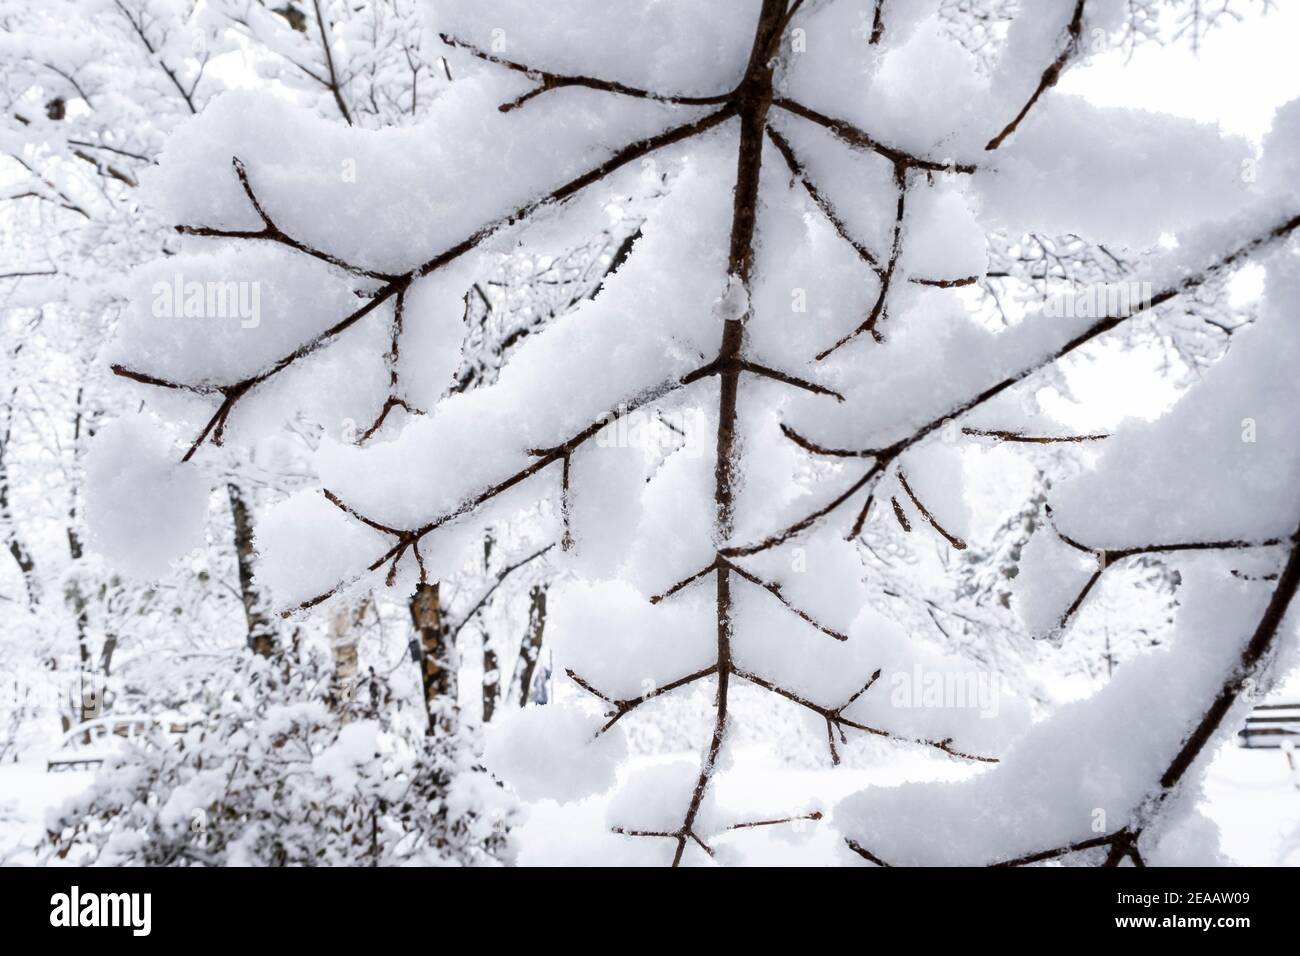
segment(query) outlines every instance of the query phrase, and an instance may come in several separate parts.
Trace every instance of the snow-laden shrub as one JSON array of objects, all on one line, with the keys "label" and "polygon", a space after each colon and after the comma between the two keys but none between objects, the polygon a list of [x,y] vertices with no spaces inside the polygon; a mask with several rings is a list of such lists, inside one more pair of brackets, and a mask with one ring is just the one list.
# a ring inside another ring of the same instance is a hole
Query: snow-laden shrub
[{"label": "snow-laden shrub", "polygon": [[388,722],[377,706],[386,691],[379,677],[369,680],[350,707],[333,707],[316,689],[326,684],[313,662],[286,675],[280,662],[253,657],[206,705],[204,719],[177,736],[162,727],[107,761],[90,788],[50,814],[48,838],[57,855],[74,862],[104,865],[288,865],[493,864],[504,852],[514,805],[506,792],[469,758],[473,751],[460,734],[435,737]]}]

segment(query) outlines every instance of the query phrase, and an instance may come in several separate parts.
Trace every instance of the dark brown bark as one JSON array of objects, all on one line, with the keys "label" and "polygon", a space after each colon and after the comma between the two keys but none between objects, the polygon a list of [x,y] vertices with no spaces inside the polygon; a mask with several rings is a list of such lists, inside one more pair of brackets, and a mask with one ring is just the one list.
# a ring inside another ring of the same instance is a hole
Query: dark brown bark
[{"label": "dark brown bark", "polygon": [[[767,114],[772,104],[772,61],[769,54],[785,21],[786,0],[764,0],[739,101],[741,127],[729,257],[729,281],[740,283],[748,295],[752,270],[764,134]],[[715,469],[715,536],[720,548],[730,536],[733,522],[739,365],[743,360],[744,321],[748,318],[748,311],[743,317],[725,321],[718,357],[718,365],[736,367],[721,374]],[[714,730],[677,839],[673,865],[680,864],[688,840],[700,841],[692,828],[712,777],[727,729],[732,628],[730,573],[719,552],[716,574],[717,678]]]},{"label": "dark brown bark", "polygon": [[415,630],[421,668],[422,685],[428,725],[426,733],[431,736],[439,732],[448,733],[453,729],[456,699],[456,681],[452,650],[441,604],[438,584],[420,583],[410,601],[409,608]]},{"label": "dark brown bark", "polygon": [[335,66],[326,23],[321,8],[319,0],[313,0],[314,10],[328,76],[328,81],[327,85],[342,116],[349,126],[353,125],[353,120],[350,112],[343,97],[342,90]]},{"label": "dark brown bark", "polygon": [[869,39],[869,44],[877,46],[883,37],[884,29],[883,16],[884,0],[875,0],[872,27]]},{"label": "dark brown bark", "polygon": [[1042,95],[1055,86],[1068,63],[1079,51],[1086,0],[1077,0],[1073,15],[1066,29],[1063,47],[1057,57],[1044,71],[1037,86],[1026,103],[1008,125],[992,138],[986,146],[986,150],[996,150],[1012,135]]}]

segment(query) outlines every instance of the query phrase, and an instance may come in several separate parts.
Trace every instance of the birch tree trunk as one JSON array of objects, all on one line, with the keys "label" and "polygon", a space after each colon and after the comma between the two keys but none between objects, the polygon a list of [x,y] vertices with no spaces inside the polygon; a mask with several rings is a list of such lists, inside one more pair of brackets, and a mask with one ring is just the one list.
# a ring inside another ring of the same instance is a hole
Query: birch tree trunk
[{"label": "birch tree trunk", "polygon": [[457,690],[454,657],[440,601],[439,585],[423,583],[418,586],[409,606],[415,632],[428,725],[426,733],[431,736],[438,732],[449,733],[454,728]]},{"label": "birch tree trunk", "polygon": [[40,599],[39,585],[35,572],[35,561],[19,534],[10,504],[10,476],[6,453],[12,431],[12,411],[17,389],[13,387],[10,391],[3,428],[0,432],[0,528],[3,532],[5,546],[21,571],[29,607],[35,607]]},{"label": "birch tree trunk", "polygon": [[331,684],[331,704],[345,724],[352,718],[352,705],[357,692],[359,625],[370,606],[370,601],[367,597],[358,607],[343,606],[336,610],[332,618],[330,640],[333,663],[333,672]]},{"label": "birch tree trunk", "polygon": [[536,666],[539,659],[544,637],[547,591],[542,585],[534,585],[530,592],[530,603],[528,629],[521,644],[512,681],[512,691],[520,707],[526,706],[530,698]]},{"label": "birch tree trunk", "polygon": [[[481,684],[482,701],[481,718],[484,724],[490,722],[494,714],[500,690],[500,668],[497,654],[492,645],[490,629],[485,627],[482,630],[482,654],[483,668]],[[490,534],[484,538],[483,564],[485,573],[490,570],[490,562],[494,541]]]},{"label": "birch tree trunk", "polygon": [[254,558],[252,517],[242,491],[235,482],[227,482],[227,491],[231,510],[241,594],[247,622],[247,645],[257,655],[269,658],[275,650],[276,640],[276,630],[253,579]]},{"label": "birch tree trunk", "polygon": [[[66,538],[69,550],[70,566],[64,593],[65,601],[73,617],[77,642],[79,673],[74,699],[70,704],[77,723],[83,723],[98,716],[101,702],[95,689],[98,679],[92,673],[89,637],[89,622],[88,605],[81,578],[83,568],[84,548],[77,525],[79,521],[77,499],[78,491],[74,488],[67,515]],[[83,389],[78,388],[76,395],[72,451],[74,460],[79,457],[83,422]],[[93,682],[90,687],[85,686],[87,681]]]}]

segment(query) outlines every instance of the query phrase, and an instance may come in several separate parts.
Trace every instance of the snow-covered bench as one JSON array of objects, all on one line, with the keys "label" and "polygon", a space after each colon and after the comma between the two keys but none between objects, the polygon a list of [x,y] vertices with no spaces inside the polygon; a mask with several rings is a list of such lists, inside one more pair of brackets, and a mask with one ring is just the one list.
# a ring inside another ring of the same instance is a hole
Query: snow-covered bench
[{"label": "snow-covered bench", "polygon": [[65,733],[54,754],[47,758],[47,772],[96,768],[115,751],[118,739],[132,740],[156,726],[165,725],[170,733],[182,733],[187,727],[183,724],[163,721],[147,715],[111,715],[90,720],[76,726]]},{"label": "snow-covered bench", "polygon": [[1259,704],[1247,718],[1245,725],[1238,733],[1240,745],[1247,748],[1280,748],[1285,740],[1300,745],[1300,704],[1281,703]]}]

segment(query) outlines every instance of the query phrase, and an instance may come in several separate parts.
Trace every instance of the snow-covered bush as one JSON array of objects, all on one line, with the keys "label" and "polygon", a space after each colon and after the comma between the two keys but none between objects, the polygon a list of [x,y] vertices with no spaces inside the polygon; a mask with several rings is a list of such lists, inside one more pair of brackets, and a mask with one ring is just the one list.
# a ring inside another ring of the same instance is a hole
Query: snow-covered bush
[{"label": "snow-covered bush", "polygon": [[53,851],[73,862],[106,865],[486,865],[504,856],[515,804],[509,794],[470,761],[472,742],[425,735],[423,728],[385,719],[387,684],[372,674],[350,706],[340,710],[312,692],[328,683],[329,671],[320,660],[285,668],[285,662],[253,657],[195,701],[194,712],[204,715],[177,734],[165,725],[109,760],[89,789],[49,815],[49,840]]}]

